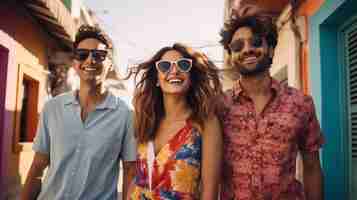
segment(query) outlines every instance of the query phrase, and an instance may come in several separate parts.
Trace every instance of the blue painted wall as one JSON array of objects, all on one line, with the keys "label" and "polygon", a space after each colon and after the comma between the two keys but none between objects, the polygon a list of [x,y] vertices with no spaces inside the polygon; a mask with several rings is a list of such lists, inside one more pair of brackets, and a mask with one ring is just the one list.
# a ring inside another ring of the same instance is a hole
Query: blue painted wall
[{"label": "blue painted wall", "polygon": [[338,49],[341,44],[339,36],[339,28],[346,23],[348,19],[357,14],[357,0],[326,0],[318,12],[310,18],[310,78],[312,95],[314,99],[318,116],[320,120],[322,129],[326,139],[326,143],[322,151],[322,163],[325,175],[325,199],[330,200],[341,199],[348,200],[349,184],[348,152],[347,133],[346,95],[345,92],[346,88],[344,67],[341,63],[341,53]]}]

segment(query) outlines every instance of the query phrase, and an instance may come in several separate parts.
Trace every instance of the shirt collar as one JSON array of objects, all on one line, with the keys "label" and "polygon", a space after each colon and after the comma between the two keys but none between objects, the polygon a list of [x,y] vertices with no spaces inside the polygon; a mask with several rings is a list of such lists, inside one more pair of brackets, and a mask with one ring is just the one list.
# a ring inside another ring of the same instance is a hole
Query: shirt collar
[{"label": "shirt collar", "polygon": [[97,106],[97,109],[113,109],[113,110],[117,108],[119,104],[119,102],[118,98],[115,98],[115,97],[112,93],[108,91],[108,93],[105,99],[102,103]]},{"label": "shirt collar", "polygon": [[79,101],[77,101],[77,92],[79,91],[72,91],[72,93],[71,91],[67,97],[66,95],[66,98],[64,100],[64,105],[71,105],[69,104],[79,105]]},{"label": "shirt collar", "polygon": [[[115,109],[117,108],[119,104],[119,100],[116,98],[115,97],[112,93],[108,91],[108,93],[104,100],[101,104],[97,105],[96,109]],[[71,92],[69,96],[64,100],[64,104],[67,105],[79,105],[78,96],[78,90]]]},{"label": "shirt collar", "polygon": [[[247,96],[244,93],[244,89],[241,85],[240,80],[239,80],[235,82],[233,86],[233,99],[236,99],[240,97],[241,96]],[[279,81],[278,81],[273,78],[271,78],[271,88],[277,95],[279,94],[281,89],[281,85]]]}]

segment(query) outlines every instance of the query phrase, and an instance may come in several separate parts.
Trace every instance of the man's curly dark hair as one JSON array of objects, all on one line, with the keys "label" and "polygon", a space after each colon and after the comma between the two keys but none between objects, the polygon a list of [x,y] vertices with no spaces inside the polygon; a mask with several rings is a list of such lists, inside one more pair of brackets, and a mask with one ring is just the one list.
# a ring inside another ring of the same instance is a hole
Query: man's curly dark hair
[{"label": "man's curly dark hair", "polygon": [[277,36],[278,38],[277,28],[272,19],[270,20],[262,20],[257,16],[245,16],[247,17],[243,17],[233,18],[224,24],[224,28],[220,31],[221,38],[220,42],[223,46],[225,50],[227,50],[230,55],[231,53],[229,46],[232,40],[234,34],[239,28],[243,27],[247,27],[251,28],[252,32],[257,35],[265,38],[267,42],[269,47],[271,47],[275,48],[277,44]]},{"label": "man's curly dark hair", "polygon": [[81,25],[75,37],[75,40],[73,44],[73,48],[76,49],[79,43],[84,40],[89,38],[93,38],[98,40],[104,44],[105,44],[108,49],[112,49],[112,45],[111,41],[107,35],[99,28],[94,26],[86,25]]}]

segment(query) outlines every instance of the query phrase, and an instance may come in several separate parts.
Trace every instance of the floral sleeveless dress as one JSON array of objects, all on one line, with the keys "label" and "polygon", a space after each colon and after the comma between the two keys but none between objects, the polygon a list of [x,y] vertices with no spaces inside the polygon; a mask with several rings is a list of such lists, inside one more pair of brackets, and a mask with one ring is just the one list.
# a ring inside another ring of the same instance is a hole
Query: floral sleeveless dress
[{"label": "floral sleeveless dress", "polygon": [[148,144],[138,144],[137,170],[137,174],[134,180],[134,187],[130,195],[130,199],[135,200],[194,200],[199,199],[199,187],[201,175],[200,171],[201,159],[201,136],[195,128],[193,128],[191,123],[187,121],[185,126],[173,137],[162,148],[155,157],[153,161],[151,184],[149,184],[148,164],[147,160]]}]

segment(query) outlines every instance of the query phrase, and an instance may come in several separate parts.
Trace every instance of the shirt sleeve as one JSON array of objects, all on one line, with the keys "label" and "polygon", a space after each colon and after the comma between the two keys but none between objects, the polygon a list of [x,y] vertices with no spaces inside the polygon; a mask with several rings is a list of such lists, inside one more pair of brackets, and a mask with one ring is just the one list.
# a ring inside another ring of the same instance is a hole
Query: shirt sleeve
[{"label": "shirt sleeve", "polygon": [[324,144],[325,140],[322,134],[319,123],[317,118],[313,101],[311,97],[307,96],[308,97],[305,97],[303,109],[305,109],[304,113],[307,113],[306,118],[302,134],[300,138],[299,145],[300,150],[307,152],[311,152],[318,151],[321,147]]},{"label": "shirt sleeve", "polygon": [[50,136],[48,126],[48,115],[49,111],[48,110],[49,106],[48,103],[46,103],[40,115],[40,117],[37,128],[36,136],[35,136],[32,148],[35,152],[38,152],[44,154],[49,154],[50,152]]},{"label": "shirt sleeve", "polygon": [[137,146],[136,141],[134,134],[133,121],[133,112],[129,110],[128,114],[126,126],[126,128],[122,145],[122,149],[120,154],[120,158],[124,161],[136,161],[137,150]]}]

